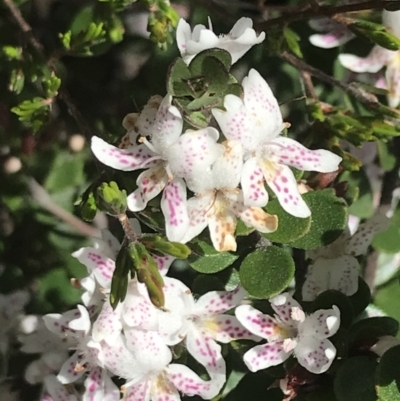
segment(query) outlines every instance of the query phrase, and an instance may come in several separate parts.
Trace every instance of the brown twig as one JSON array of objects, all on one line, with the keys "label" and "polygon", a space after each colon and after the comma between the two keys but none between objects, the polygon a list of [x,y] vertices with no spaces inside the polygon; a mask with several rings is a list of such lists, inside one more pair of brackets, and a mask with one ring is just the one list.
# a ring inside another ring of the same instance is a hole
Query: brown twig
[{"label": "brown twig", "polygon": [[314,6],[307,2],[307,7],[300,10],[298,6],[288,7],[286,12],[284,12],[282,16],[261,22],[255,25],[255,29],[261,31],[266,30],[272,26],[288,24],[295,21],[304,20],[321,17],[331,17],[335,15],[374,9],[383,9],[391,5],[396,4],[400,5],[400,1],[394,0],[372,0],[364,2],[340,5],[339,6],[321,5],[316,6],[314,0]]},{"label": "brown twig", "polygon": [[286,51],[281,54],[281,58],[288,62],[298,69],[301,72],[305,72],[312,76],[321,80],[335,87],[337,87],[355,98],[367,106],[368,108],[376,110],[380,105],[377,99],[374,95],[362,90],[353,84],[352,83],[348,84],[339,81],[318,69],[308,64],[301,59],[293,55]]},{"label": "brown twig", "polygon": [[312,80],[311,75],[309,72],[303,71],[301,73],[302,78],[305,88],[305,90],[307,97],[311,97],[313,99],[318,101],[318,99]]}]

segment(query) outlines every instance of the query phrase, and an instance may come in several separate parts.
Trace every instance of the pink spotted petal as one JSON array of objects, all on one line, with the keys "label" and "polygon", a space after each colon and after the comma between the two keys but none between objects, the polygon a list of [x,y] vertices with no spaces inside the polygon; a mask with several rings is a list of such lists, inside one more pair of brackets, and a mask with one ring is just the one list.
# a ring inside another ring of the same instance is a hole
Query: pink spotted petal
[{"label": "pink spotted petal", "polygon": [[361,73],[366,72],[373,73],[377,73],[383,66],[387,64],[390,60],[396,53],[396,52],[388,50],[377,45],[372,49],[369,55],[365,58],[358,57],[354,55],[350,54],[339,54],[339,60],[342,65],[348,69],[354,72]]},{"label": "pink spotted petal", "polygon": [[176,143],[165,150],[165,156],[168,161],[169,167],[173,175],[179,177],[189,178],[202,172],[214,162],[221,153],[222,149],[220,145],[216,142],[219,136],[218,132],[215,128],[210,127],[195,131],[188,131],[182,135]]},{"label": "pink spotted petal", "polygon": [[[74,309],[61,314],[48,314],[43,317],[46,327],[52,332],[56,334],[61,337],[69,336],[74,337],[80,337],[82,332],[73,329],[69,326],[71,321],[78,319],[82,316],[79,309]],[[86,324],[83,330],[87,330]]]},{"label": "pink spotted petal", "polygon": [[149,380],[144,380],[134,385],[130,386],[129,386],[123,398],[123,401],[153,401],[153,399],[151,393],[151,381]]},{"label": "pink spotted petal", "polygon": [[135,357],[138,361],[141,370],[145,372],[161,371],[166,366],[169,364],[172,358],[172,354],[168,346],[164,342],[161,336],[156,331],[148,331],[137,328],[129,328],[124,331],[126,339],[126,343],[129,350]]},{"label": "pink spotted petal", "polygon": [[166,374],[170,382],[183,394],[191,397],[192,396],[198,395],[207,400],[214,398],[220,391],[223,385],[225,380],[213,379],[209,381],[204,381],[194,372],[185,365],[177,364],[170,364],[166,370]]},{"label": "pink spotted petal", "polygon": [[191,38],[191,33],[192,35],[190,24],[186,22],[183,18],[181,18],[178,23],[176,31],[176,39],[178,48],[182,56],[186,51],[186,42],[190,40]]},{"label": "pink spotted petal", "polygon": [[154,254],[152,254],[152,256],[156,262],[158,267],[158,269],[161,275],[166,275],[171,265],[176,258],[172,256],[168,255],[159,256]]},{"label": "pink spotted petal", "polygon": [[186,336],[186,346],[189,353],[201,364],[205,367],[210,376],[220,379],[226,376],[226,368],[225,361],[221,353],[221,346],[210,336],[206,330],[200,329],[192,325]]},{"label": "pink spotted petal", "polygon": [[330,341],[326,339],[321,340],[311,337],[301,338],[294,350],[294,353],[300,365],[312,373],[319,374],[323,373],[328,370],[336,355],[336,349]]},{"label": "pink spotted petal", "polygon": [[107,143],[99,137],[92,137],[91,147],[92,151],[98,160],[104,164],[117,170],[127,171],[131,171],[143,168],[144,164],[149,167],[155,162],[150,162],[146,163],[149,159],[155,156],[155,154],[148,147],[143,144],[137,146],[133,146],[127,149],[120,149]]},{"label": "pink spotted petal", "polygon": [[283,346],[283,340],[281,341],[277,341],[256,346],[252,348],[244,354],[243,360],[248,368],[251,372],[256,372],[260,370],[265,369],[269,367],[278,365],[284,362],[290,356],[291,352],[288,353],[284,351]]},{"label": "pink spotted petal", "polygon": [[258,135],[253,135],[256,130],[256,122],[251,117],[250,113],[246,108],[242,99],[235,95],[226,95],[224,99],[224,107],[226,111],[218,109],[212,109],[212,113],[225,137],[229,140],[238,140],[246,150],[255,150],[263,140],[263,136],[260,127],[257,131]]},{"label": "pink spotted petal", "polygon": [[315,171],[325,173],[336,171],[338,168],[342,158],[331,152],[323,149],[313,150],[309,150],[298,142],[292,139],[281,136],[274,139],[268,146],[268,151],[272,160],[279,164],[291,166],[304,171]]},{"label": "pink spotted petal", "polygon": [[380,213],[376,213],[375,215],[364,223],[359,226],[355,234],[350,238],[345,246],[345,253],[350,255],[357,256],[365,254],[374,237],[377,233],[386,231],[389,227],[390,223],[390,219],[384,215]]},{"label": "pink spotted petal", "polygon": [[91,322],[90,315],[88,311],[85,307],[81,305],[77,305],[77,307],[79,314],[75,311],[74,317],[69,323],[68,325],[69,329],[73,332],[82,332],[86,335],[89,331],[91,326]]},{"label": "pink spotted petal", "polygon": [[226,206],[226,201],[224,196],[218,193],[213,208],[213,213],[209,212],[208,223],[211,240],[215,249],[220,252],[225,251],[236,251],[237,245],[234,235],[237,223],[237,219],[234,210]]},{"label": "pink spotted petal", "polygon": [[292,327],[297,327],[298,323],[297,319],[292,319],[293,308],[297,308],[302,310],[300,304],[295,300],[293,298],[289,293],[283,293],[279,295],[270,299],[270,303],[276,314],[282,322]]},{"label": "pink spotted petal", "polygon": [[212,291],[207,293],[199,298],[196,304],[195,310],[194,314],[201,316],[207,316],[218,315],[227,311],[239,305],[244,298],[247,294],[246,290],[242,286],[238,286],[235,290],[231,291]]},{"label": "pink spotted petal", "polygon": [[144,369],[136,356],[128,349],[125,337],[121,336],[117,338],[116,345],[110,346],[106,343],[103,344],[102,349],[103,353],[102,360],[104,367],[108,369],[112,374],[124,378],[128,378],[131,384],[137,383],[144,379],[148,372]]},{"label": "pink spotted petal", "polygon": [[285,165],[280,165],[270,162],[262,162],[260,165],[263,171],[267,183],[276,195],[281,206],[286,212],[296,217],[305,218],[310,216],[311,212],[307,205],[302,198],[298,190],[296,181],[292,171]]},{"label": "pink spotted petal", "polygon": [[189,226],[187,231],[181,242],[185,243],[191,240],[196,237],[207,227],[208,223],[208,219],[207,215],[210,211],[212,207],[215,197],[213,192],[206,192],[205,194],[190,198],[187,202],[188,211],[189,219]]},{"label": "pink spotted petal", "polygon": [[360,267],[356,258],[348,255],[344,255],[334,259],[318,258],[313,264],[309,266],[306,278],[302,290],[302,297],[304,301],[312,301],[321,293],[327,290],[331,289],[339,291],[348,296],[354,295],[358,289],[358,279]]},{"label": "pink spotted petal", "polygon": [[252,157],[245,162],[243,166],[242,174],[241,179],[241,185],[243,193],[244,203],[246,205],[262,207],[266,206],[268,202],[269,197],[264,185],[264,179],[262,171],[260,167],[258,166],[256,158]]},{"label": "pink spotted petal", "polygon": [[387,97],[388,101],[390,107],[397,108],[400,103],[400,64],[399,57],[397,54],[395,61],[389,64],[385,75],[387,85],[388,93]]},{"label": "pink spotted petal", "polygon": [[78,350],[63,364],[57,377],[60,382],[64,384],[72,383],[79,379],[88,369],[88,367],[84,359],[84,357]]},{"label": "pink spotted petal", "polygon": [[157,310],[151,302],[148,295],[145,285],[132,280],[129,284],[126,298],[123,304],[123,308],[122,317],[125,324],[132,328],[139,327],[148,330],[157,330]]},{"label": "pink spotted petal", "polygon": [[172,96],[168,94],[164,98],[160,105],[156,115],[155,122],[152,130],[151,139],[153,146],[161,153],[176,142],[182,133],[183,121],[182,117],[179,111],[176,107],[171,105]]},{"label": "pink spotted petal", "polygon": [[127,197],[127,202],[128,208],[132,211],[139,211],[144,210],[150,200],[156,197],[165,187],[168,183],[168,176],[163,166],[159,164],[156,166],[142,172],[139,176],[136,183],[137,183],[138,188],[132,193]]},{"label": "pink spotted petal", "polygon": [[279,328],[276,320],[269,316],[262,313],[253,307],[249,305],[241,305],[235,309],[235,314],[239,322],[250,332],[259,337],[271,340],[272,339],[279,335]]},{"label": "pink spotted petal", "polygon": [[73,257],[77,258],[80,262],[86,266],[89,272],[93,272],[100,286],[104,288],[109,289],[111,285],[112,276],[115,269],[115,261],[102,253],[97,249],[89,247],[85,247],[80,249],[72,254]]},{"label": "pink spotted petal", "polygon": [[97,342],[105,341],[111,346],[115,344],[116,340],[121,334],[122,327],[121,314],[123,308],[122,304],[118,304],[117,308],[114,311],[108,299],[103,304],[101,311],[93,325],[92,336],[93,340]]},{"label": "pink spotted petal", "polygon": [[262,138],[264,139],[260,143],[273,139],[282,131],[283,125],[282,117],[278,102],[268,84],[256,69],[250,69],[248,76],[243,79],[242,84],[244,91],[244,103],[248,111],[256,118],[257,122],[256,124],[263,128]]},{"label": "pink spotted petal", "polygon": [[77,398],[73,395],[68,392],[67,388],[60,383],[54,375],[49,375],[45,377],[44,382],[45,387],[52,401],[77,401]]},{"label": "pink spotted petal", "polygon": [[181,396],[176,388],[169,380],[166,373],[162,372],[164,373],[153,379],[152,394],[151,401],[181,401]]},{"label": "pink spotted petal", "polygon": [[166,235],[169,240],[179,242],[184,238],[189,226],[189,218],[187,208],[187,202],[186,185],[182,178],[175,178],[165,187],[161,201],[161,208],[165,217]]},{"label": "pink spotted petal", "polygon": [[340,311],[337,306],[334,305],[331,309],[318,310],[305,318],[304,322],[300,323],[298,327],[298,333],[299,337],[310,336],[320,339],[324,339],[330,337],[336,333],[340,326]]},{"label": "pink spotted petal", "polygon": [[324,34],[315,34],[310,36],[309,39],[312,44],[317,47],[328,49],[334,48],[342,45],[346,43],[354,37],[354,34],[345,27],[339,27],[339,29],[336,29],[328,33]]},{"label": "pink spotted petal", "polygon": [[82,399],[82,401],[118,401],[120,397],[120,393],[118,388],[113,382],[106,371],[99,367],[97,367],[90,372],[84,383],[85,389]]},{"label": "pink spotted petal", "polygon": [[191,313],[194,307],[194,301],[193,296],[189,288],[180,281],[174,278],[164,277],[164,285],[163,289],[165,298],[165,305],[164,310],[157,310],[158,322],[158,332],[166,344],[171,346],[181,342],[185,335],[187,330],[186,320],[188,315]]},{"label": "pink spotted petal", "polygon": [[243,202],[243,195],[239,191],[238,196],[238,201],[232,204],[232,208],[237,216],[244,222],[246,226],[255,228],[258,232],[269,233],[274,232],[278,227],[278,219],[276,215],[272,215],[265,212],[262,208],[258,207],[253,207],[245,206]]},{"label": "pink spotted petal", "polygon": [[215,317],[214,317],[212,322],[216,328],[214,337],[216,341],[224,343],[229,343],[230,341],[237,340],[247,339],[255,341],[259,341],[261,339],[255,335],[245,328],[243,326],[238,320],[235,316],[227,315],[220,315]]}]

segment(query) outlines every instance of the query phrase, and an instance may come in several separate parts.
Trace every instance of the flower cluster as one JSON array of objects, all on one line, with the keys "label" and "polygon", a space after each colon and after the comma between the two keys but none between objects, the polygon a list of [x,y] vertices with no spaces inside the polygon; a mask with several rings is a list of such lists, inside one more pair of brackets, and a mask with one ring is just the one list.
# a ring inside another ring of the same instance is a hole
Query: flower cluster
[{"label": "flower cluster", "polygon": [[[215,108],[211,110],[223,136],[212,126],[197,130],[183,130],[184,122],[182,114],[174,104],[172,96],[168,93],[158,106],[153,98],[139,116],[132,118],[127,126],[131,145],[122,149],[109,144],[97,137],[92,138],[92,151],[101,162],[115,169],[124,171],[143,170],[137,178],[137,189],[128,196],[128,208],[133,211],[142,211],[149,201],[162,192],[161,206],[165,219],[165,226],[168,240],[186,243],[199,234],[205,227],[209,227],[212,243],[217,251],[236,251],[236,243],[234,235],[238,217],[248,226],[265,233],[276,231],[278,224],[277,217],[269,215],[262,208],[267,205],[269,196],[264,185],[265,181],[286,212],[301,218],[310,217],[310,210],[299,193],[296,180],[290,166],[305,171],[331,172],[337,170],[341,158],[327,150],[309,150],[294,140],[282,135],[283,129],[289,126],[282,118],[278,103],[269,86],[257,71],[252,69],[242,82],[244,97],[228,94],[223,101],[223,109]],[[178,44],[185,61],[189,62],[197,52],[214,46],[230,51],[234,63],[239,58],[253,45],[263,40],[264,34],[257,37],[251,27],[251,20],[243,18],[237,23],[229,35],[219,38],[209,29],[198,25],[191,34],[188,24],[181,19],[177,31]],[[195,194],[187,201],[187,189]]]}]

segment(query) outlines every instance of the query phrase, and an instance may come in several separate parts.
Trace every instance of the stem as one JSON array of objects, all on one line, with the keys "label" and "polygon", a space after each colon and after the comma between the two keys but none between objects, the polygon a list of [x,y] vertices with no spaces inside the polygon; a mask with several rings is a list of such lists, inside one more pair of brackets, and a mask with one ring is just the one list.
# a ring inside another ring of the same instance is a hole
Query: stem
[{"label": "stem", "polygon": [[373,0],[352,4],[348,4],[336,6],[326,5],[320,5],[315,1],[308,1],[307,5],[302,9],[297,6],[291,7],[287,7],[287,11],[282,16],[259,23],[255,25],[255,29],[259,31],[266,30],[272,26],[277,25],[285,25],[295,21],[323,17],[332,17],[338,14],[363,11],[373,9],[383,9],[390,5],[400,4],[400,1],[392,0]]},{"label": "stem", "polygon": [[331,85],[339,88],[350,95],[354,97],[361,102],[371,109],[376,110],[381,106],[377,99],[375,95],[369,93],[359,88],[352,83],[348,84],[342,82],[337,80],[314,67],[306,63],[301,59],[293,55],[286,51],[281,54],[281,58],[288,62],[298,69],[299,71],[308,73],[308,74],[317,78]]},{"label": "stem", "polygon": [[29,177],[27,180],[28,187],[33,198],[40,206],[48,211],[58,218],[66,223],[71,227],[81,234],[90,237],[99,237],[101,232],[97,229],[84,222],[69,212],[65,210],[56,204],[54,202],[51,197],[47,192],[33,177]]},{"label": "stem", "polygon": [[129,221],[129,219],[126,213],[122,213],[118,215],[118,219],[122,227],[125,234],[125,236],[129,242],[130,243],[134,243],[138,241],[137,235],[135,234]]}]

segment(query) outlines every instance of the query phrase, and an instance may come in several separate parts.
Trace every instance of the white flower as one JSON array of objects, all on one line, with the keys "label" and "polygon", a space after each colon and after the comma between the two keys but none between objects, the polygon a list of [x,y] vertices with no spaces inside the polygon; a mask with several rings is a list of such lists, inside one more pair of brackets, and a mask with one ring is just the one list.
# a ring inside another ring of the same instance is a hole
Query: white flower
[{"label": "white flower", "polygon": [[[175,106],[171,106],[171,96],[167,94],[154,117],[154,113],[149,114],[145,120],[147,123],[146,130],[140,131],[142,144],[132,146],[126,149],[120,149],[108,144],[98,137],[92,137],[92,150],[96,157],[103,163],[118,170],[129,171],[141,169],[146,169],[137,179],[138,188],[127,199],[129,209],[133,211],[139,211],[144,209],[149,201],[154,198],[163,191],[161,206],[166,222],[166,233],[169,240],[174,241],[180,241],[186,232],[189,224],[186,201],[186,185],[183,179],[189,180],[202,174],[205,169],[214,162],[220,152],[220,147],[216,142],[219,136],[218,130],[210,127],[195,131],[188,130],[181,136],[183,121],[179,111]],[[151,136],[151,143],[146,139],[145,135]]]},{"label": "white flower", "polygon": [[314,46],[326,49],[331,49],[342,45],[346,43],[356,36],[345,26],[331,19],[327,18],[320,18],[308,21],[311,28],[320,33],[318,34],[314,34],[309,37],[309,40]]},{"label": "white flower", "polygon": [[337,240],[325,247],[315,250],[309,252],[309,256],[313,261],[308,268],[307,275],[302,290],[302,297],[304,301],[313,301],[321,292],[331,289],[340,291],[349,297],[358,291],[358,279],[360,267],[356,256],[365,254],[376,233],[386,230],[390,224],[390,220],[385,216],[377,212],[371,219],[360,225],[352,237],[347,229]]},{"label": "white flower", "polygon": [[249,305],[242,305],[236,308],[235,314],[242,325],[256,335],[267,340],[267,343],[253,347],[244,354],[244,361],[250,371],[255,372],[259,370],[278,365],[285,361],[293,353],[299,364],[312,373],[319,374],[328,370],[336,355],[336,347],[327,339],[336,333],[340,325],[340,310],[335,306],[327,310],[318,310],[309,316],[305,315],[300,305],[286,292],[271,299],[271,305],[276,313],[275,318],[266,315]]},{"label": "white flower", "polygon": [[[339,55],[339,60],[342,65],[352,71],[358,73],[376,73],[386,66],[386,84],[388,91],[388,102],[391,107],[397,107],[400,103],[400,51],[392,51],[376,45],[372,50],[368,56],[364,58],[356,56],[352,54],[343,54]],[[384,9],[382,14],[383,20],[383,25],[393,34],[400,38],[400,11],[389,12]]]},{"label": "white flower", "polygon": [[180,19],[178,24],[176,37],[179,50],[184,61],[189,64],[195,55],[206,49],[217,48],[223,49],[229,52],[232,57],[232,64],[242,57],[253,45],[261,43],[265,38],[264,31],[257,36],[255,30],[252,29],[253,23],[250,18],[241,17],[236,23],[229,34],[218,36],[213,32],[210,19],[208,29],[203,25],[196,25],[192,32],[189,24],[184,19]]},{"label": "white flower", "polygon": [[212,243],[217,251],[236,251],[236,242],[234,236],[238,217],[248,226],[256,228],[258,231],[268,233],[276,230],[278,222],[277,217],[268,214],[258,207],[244,206],[242,191],[237,188],[240,181],[243,163],[243,151],[239,142],[232,140],[223,143],[225,150],[224,154],[219,157],[213,165],[211,170],[205,172],[199,181],[192,184],[189,188],[196,193],[195,197],[188,200],[188,210],[190,223],[188,231],[182,240],[184,244],[198,235],[205,227],[209,227]]},{"label": "white flower", "polygon": [[277,197],[282,207],[289,213],[298,217],[308,217],[311,212],[299,193],[296,180],[289,166],[308,171],[329,172],[336,171],[342,158],[326,150],[309,150],[295,140],[279,135],[283,128],[287,126],[283,122],[278,103],[267,83],[256,70],[252,69],[242,83],[244,90],[244,100],[232,94],[225,96],[224,103],[225,111],[213,108],[212,112],[226,138],[239,141],[244,148],[246,161],[243,167],[241,183],[245,205],[263,207],[268,203],[268,194],[264,186],[264,179]]}]

